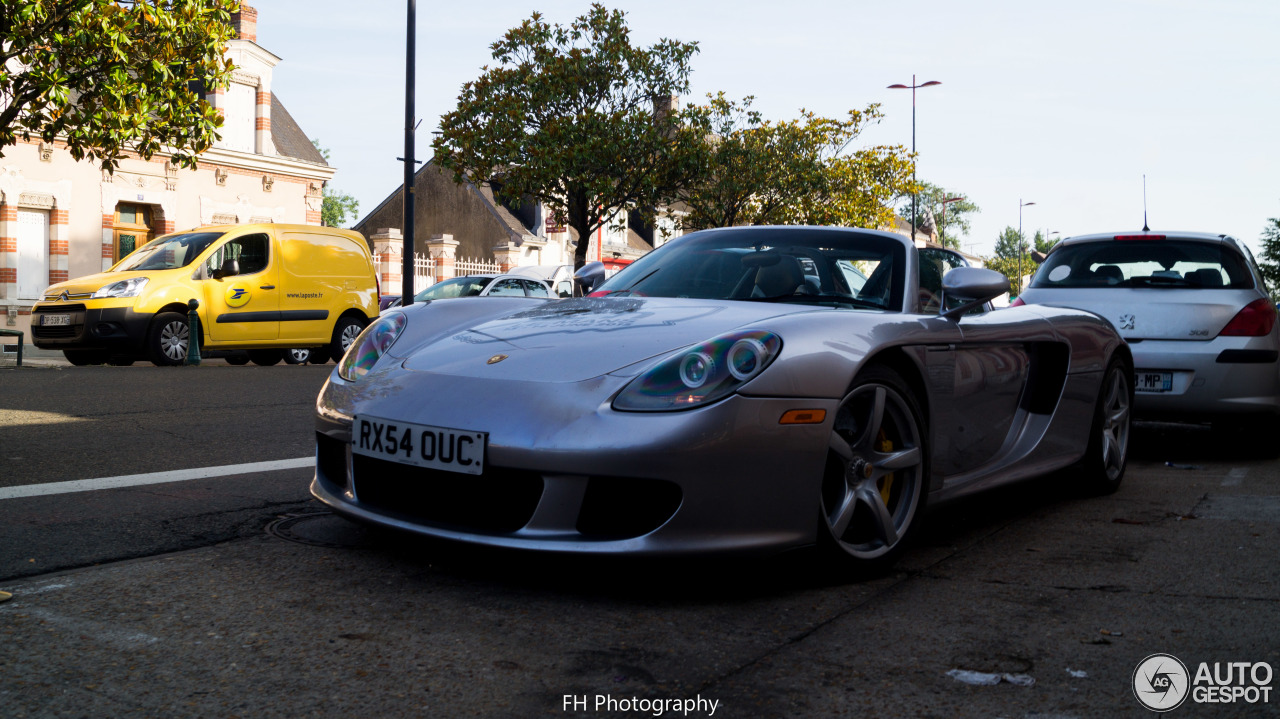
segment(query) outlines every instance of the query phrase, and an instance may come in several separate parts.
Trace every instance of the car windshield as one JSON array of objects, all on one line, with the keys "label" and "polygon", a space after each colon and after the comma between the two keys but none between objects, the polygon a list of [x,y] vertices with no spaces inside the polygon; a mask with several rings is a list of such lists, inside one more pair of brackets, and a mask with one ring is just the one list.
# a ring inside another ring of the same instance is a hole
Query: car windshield
[{"label": "car windshield", "polygon": [[418,293],[413,298],[418,302],[429,300],[474,296],[479,296],[492,277],[462,277],[441,281]]},{"label": "car windshield", "polygon": [[1195,289],[1250,289],[1255,285],[1243,257],[1225,243],[1184,240],[1105,240],[1064,246],[1053,252],[1035,274],[1030,288],[1134,287],[1171,287]]},{"label": "car windshield", "polygon": [[884,309],[901,307],[905,244],[892,238],[851,230],[797,227],[793,228],[731,228],[703,231],[677,238],[630,265],[601,285],[593,295],[627,295],[814,304],[851,308]]},{"label": "car windshield", "polygon": [[225,234],[221,232],[191,232],[160,237],[137,250],[111,270],[115,272],[163,270],[185,267],[205,251],[208,247]]}]

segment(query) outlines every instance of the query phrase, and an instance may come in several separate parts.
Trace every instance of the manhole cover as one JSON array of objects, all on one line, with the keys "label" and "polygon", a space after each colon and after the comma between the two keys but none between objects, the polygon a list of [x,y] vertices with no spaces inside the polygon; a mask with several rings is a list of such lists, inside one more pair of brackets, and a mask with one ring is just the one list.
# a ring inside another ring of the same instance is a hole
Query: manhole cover
[{"label": "manhole cover", "polygon": [[285,515],[269,523],[266,527],[267,533],[278,538],[305,545],[329,548],[343,548],[360,549],[373,547],[374,539],[369,530],[361,525],[351,522],[328,511],[296,515]]}]

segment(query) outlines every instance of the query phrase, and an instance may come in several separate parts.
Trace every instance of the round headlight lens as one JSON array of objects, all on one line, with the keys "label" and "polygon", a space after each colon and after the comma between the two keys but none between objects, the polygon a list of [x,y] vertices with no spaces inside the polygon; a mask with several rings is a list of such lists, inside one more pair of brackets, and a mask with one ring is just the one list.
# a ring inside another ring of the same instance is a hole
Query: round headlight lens
[{"label": "round headlight lens", "polygon": [[715,364],[714,360],[704,352],[694,352],[685,356],[680,365],[680,379],[689,389],[695,389],[702,386],[710,375],[714,374]]},{"label": "round headlight lens", "polygon": [[762,368],[763,360],[766,355],[766,349],[760,341],[754,338],[743,338],[734,343],[728,351],[727,368],[730,374],[736,379],[744,381],[752,377]]}]

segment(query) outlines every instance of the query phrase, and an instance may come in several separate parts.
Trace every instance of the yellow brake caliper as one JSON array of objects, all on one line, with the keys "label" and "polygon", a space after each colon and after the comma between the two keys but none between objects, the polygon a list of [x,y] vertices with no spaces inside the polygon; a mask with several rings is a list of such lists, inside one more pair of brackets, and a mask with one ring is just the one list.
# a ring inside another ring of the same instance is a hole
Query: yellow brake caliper
[{"label": "yellow brake caliper", "polygon": [[[881,497],[887,508],[889,505],[892,487],[894,479],[894,475],[890,473],[883,476],[878,484]],[[888,439],[883,429],[881,429],[878,436],[877,451],[887,454],[893,450],[893,445],[892,441]]]}]

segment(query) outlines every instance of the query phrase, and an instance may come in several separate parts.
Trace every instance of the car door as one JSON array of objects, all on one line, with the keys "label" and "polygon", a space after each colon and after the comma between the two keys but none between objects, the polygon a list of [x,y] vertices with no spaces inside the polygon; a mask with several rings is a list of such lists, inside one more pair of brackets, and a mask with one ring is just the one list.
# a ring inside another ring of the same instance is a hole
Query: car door
[{"label": "car door", "polygon": [[[274,255],[270,235],[259,232],[231,238],[215,248],[202,265],[206,330],[214,342],[230,343],[278,339],[280,326],[278,281],[280,262]],[[235,259],[239,264],[239,274],[214,278],[227,259]]]}]

